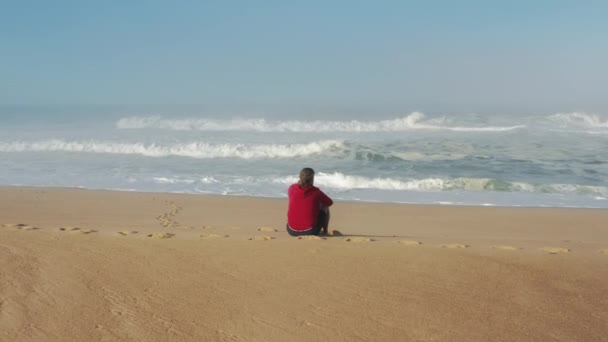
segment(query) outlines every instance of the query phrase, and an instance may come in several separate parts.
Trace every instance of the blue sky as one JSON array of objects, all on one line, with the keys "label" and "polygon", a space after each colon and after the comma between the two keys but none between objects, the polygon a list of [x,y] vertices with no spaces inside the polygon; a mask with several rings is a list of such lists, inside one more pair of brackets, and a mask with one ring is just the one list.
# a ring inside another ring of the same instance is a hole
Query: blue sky
[{"label": "blue sky", "polygon": [[0,105],[98,105],[121,104],[180,105],[184,104],[297,106],[301,105],[386,107],[432,111],[566,111],[575,110],[608,112],[608,1],[309,1],[305,2],[269,1],[0,1]]}]

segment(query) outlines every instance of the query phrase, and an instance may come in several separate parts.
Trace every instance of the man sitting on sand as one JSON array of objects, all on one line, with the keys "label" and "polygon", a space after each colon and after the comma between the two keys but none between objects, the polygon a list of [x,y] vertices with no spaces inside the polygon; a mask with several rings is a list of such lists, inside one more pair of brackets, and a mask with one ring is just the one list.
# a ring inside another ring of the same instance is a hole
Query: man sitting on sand
[{"label": "man sitting on sand", "polygon": [[288,233],[293,236],[327,234],[330,215],[329,208],[333,203],[332,199],[330,198],[318,188],[314,186],[314,170],[311,168],[303,168],[299,175],[299,182],[290,186],[288,190],[288,198],[289,202],[287,215],[288,219],[286,228]]}]

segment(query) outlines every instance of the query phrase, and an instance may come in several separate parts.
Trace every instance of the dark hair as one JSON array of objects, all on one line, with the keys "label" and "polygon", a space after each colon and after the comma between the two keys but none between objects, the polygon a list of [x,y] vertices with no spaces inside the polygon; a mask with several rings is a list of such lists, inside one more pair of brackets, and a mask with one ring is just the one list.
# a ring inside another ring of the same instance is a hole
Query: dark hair
[{"label": "dark hair", "polygon": [[305,187],[312,186],[314,181],[314,170],[311,168],[306,167],[308,168],[304,168],[300,171],[299,178],[299,182],[300,186]]}]

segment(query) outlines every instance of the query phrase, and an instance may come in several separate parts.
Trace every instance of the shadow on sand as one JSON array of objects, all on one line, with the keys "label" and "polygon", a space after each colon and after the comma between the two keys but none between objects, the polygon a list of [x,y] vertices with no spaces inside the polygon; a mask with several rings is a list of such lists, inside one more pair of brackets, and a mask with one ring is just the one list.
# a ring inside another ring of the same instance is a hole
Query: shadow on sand
[{"label": "shadow on sand", "polygon": [[407,236],[393,235],[384,235],[362,234],[345,234],[338,230],[332,230],[330,234],[320,234],[319,237],[326,238],[346,238],[353,237],[374,238],[412,238]]}]

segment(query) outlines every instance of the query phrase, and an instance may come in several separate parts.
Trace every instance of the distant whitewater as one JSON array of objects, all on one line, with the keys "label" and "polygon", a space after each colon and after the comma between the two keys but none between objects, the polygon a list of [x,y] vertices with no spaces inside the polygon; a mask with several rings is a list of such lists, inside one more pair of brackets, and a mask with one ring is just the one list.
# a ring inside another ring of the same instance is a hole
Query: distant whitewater
[{"label": "distant whitewater", "polygon": [[357,120],[343,121],[323,121],[319,120],[311,121],[292,120],[282,121],[268,121],[264,119],[243,119],[221,120],[197,119],[164,119],[160,116],[140,117],[129,117],[120,119],[116,126],[120,129],[139,129],[150,128],[178,130],[219,131],[246,131],[269,132],[302,132],[306,133],[321,132],[395,132],[419,129],[434,130],[467,131],[507,131],[526,127],[522,125],[502,127],[466,127],[450,126],[446,124],[445,118],[426,120],[423,113],[415,112],[405,117],[390,120],[372,121],[361,121]]},{"label": "distant whitewater", "polygon": [[67,141],[54,139],[45,141],[0,143],[0,152],[75,152],[86,153],[119,154],[129,155],[134,154],[149,157],[162,157],[175,156],[204,159],[209,158],[241,158],[245,159],[266,158],[291,158],[317,154],[334,149],[338,149],[343,145],[337,141],[323,141],[306,144],[256,144],[252,145],[246,144],[221,144],[202,142],[177,143],[165,145],[161,144],[125,143],[94,141]]},{"label": "distant whitewater", "polygon": [[316,183],[338,200],[442,204],[608,208],[608,118],[599,114],[571,113],[525,116],[475,114],[431,116],[416,112],[399,117],[363,120],[333,118],[325,120],[305,120],[239,117],[220,119],[201,116],[155,115],[125,115],[121,117],[86,116],[63,122],[51,113],[40,113],[35,120],[18,120],[0,126],[0,184],[82,187],[107,189],[284,197],[287,186],[295,181],[300,167],[309,166],[317,169]]}]

